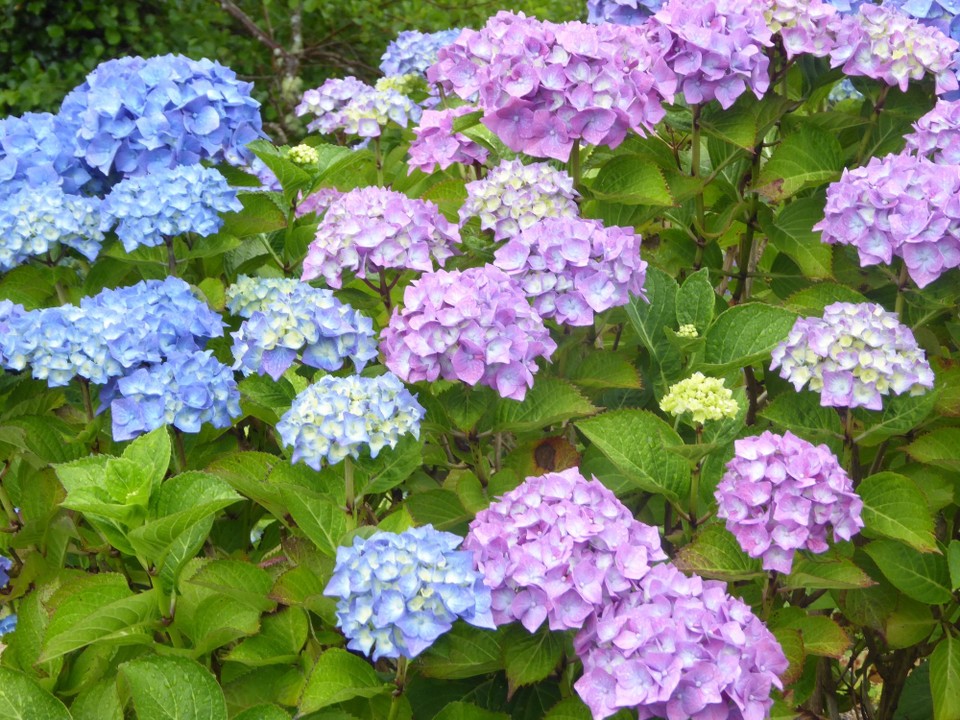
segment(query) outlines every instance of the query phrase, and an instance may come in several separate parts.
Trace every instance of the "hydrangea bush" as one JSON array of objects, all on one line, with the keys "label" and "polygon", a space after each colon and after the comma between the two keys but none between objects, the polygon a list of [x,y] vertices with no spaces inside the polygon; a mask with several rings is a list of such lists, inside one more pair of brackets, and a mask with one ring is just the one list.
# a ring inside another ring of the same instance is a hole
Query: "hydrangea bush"
[{"label": "hydrangea bush", "polygon": [[305,133],[267,140],[252,86],[215,61],[174,56],[108,59],[52,113],[0,118],[0,705],[10,716],[48,720],[323,720],[600,720],[785,720],[796,717],[949,720],[960,718],[960,316],[960,115],[956,109],[960,4],[953,2],[810,0],[589,0],[569,22],[548,22],[495,6],[480,26],[383,38],[383,76],[333,77],[301,94]]}]

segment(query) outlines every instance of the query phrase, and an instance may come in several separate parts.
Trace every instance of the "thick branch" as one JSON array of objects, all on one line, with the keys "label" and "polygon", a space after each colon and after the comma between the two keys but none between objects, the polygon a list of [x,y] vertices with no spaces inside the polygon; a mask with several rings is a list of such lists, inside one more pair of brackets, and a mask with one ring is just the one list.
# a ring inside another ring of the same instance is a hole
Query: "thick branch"
[{"label": "thick branch", "polygon": [[219,0],[222,9],[228,13],[241,23],[247,31],[259,41],[275,52],[287,54],[285,48],[274,40],[272,36],[263,31],[244,11],[231,0]]}]

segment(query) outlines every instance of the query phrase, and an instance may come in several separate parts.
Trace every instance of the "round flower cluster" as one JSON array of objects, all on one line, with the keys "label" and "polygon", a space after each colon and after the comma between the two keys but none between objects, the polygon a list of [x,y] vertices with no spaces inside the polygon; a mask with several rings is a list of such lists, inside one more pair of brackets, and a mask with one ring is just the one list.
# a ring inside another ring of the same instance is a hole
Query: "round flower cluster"
[{"label": "round flower cluster", "polygon": [[655,12],[663,5],[664,0],[587,0],[588,22],[595,24],[611,23],[630,26],[642,25]]},{"label": "round flower cluster", "polygon": [[798,318],[787,338],[772,351],[771,371],[780,368],[780,376],[790,381],[798,391],[809,383],[810,390],[821,392],[821,406],[882,410],[882,397],[891,393],[921,395],[934,386],[934,376],[923,350],[918,346],[911,330],[898,322],[896,315],[875,304],[835,303],[826,307],[822,318]]},{"label": "round flower cluster", "polygon": [[955,16],[960,11],[960,7],[955,0],[884,0],[884,5],[895,8],[900,12],[910,17],[916,18],[925,24],[938,28],[943,33],[956,39],[955,33],[959,24]]},{"label": "round flower cluster", "polygon": [[389,76],[412,74],[423,75],[436,60],[440,49],[454,42],[462,31],[457,28],[431,33],[424,33],[414,30],[400,32],[396,39],[390,42],[382,56],[379,68],[384,75]]},{"label": "round flower cluster", "polygon": [[958,90],[957,77],[950,71],[954,54],[960,45],[935,28],[927,26],[902,14],[895,8],[864,3],[857,14],[841,15],[835,29],[836,35],[834,47],[830,53],[831,63],[834,67],[841,66],[844,73],[850,76],[863,76],[883,81],[888,85],[898,85],[905,93],[911,80],[921,80],[928,72],[936,77],[938,93]]},{"label": "round flower cluster", "polygon": [[763,569],[790,574],[794,554],[799,548],[822,554],[828,549],[827,530],[831,528],[834,539],[850,540],[864,526],[861,518],[862,502],[854,491],[850,478],[826,445],[816,446],[788,432],[782,436],[767,431],[760,435],[736,440],[734,457],[726,464],[727,471],[715,490],[719,518],[726,520],[726,527],[736,538],[742,549],[751,557],[763,559]]},{"label": "round flower cluster", "polygon": [[0,193],[11,194],[26,186],[35,187],[50,184],[60,184],[66,194],[77,193],[90,179],[90,174],[81,160],[75,156],[76,143],[75,138],[77,128],[66,118],[48,113],[27,113],[20,117],[7,117],[0,120]]},{"label": "round flower cluster", "polygon": [[301,461],[319,471],[324,461],[332,465],[340,462],[348,456],[358,458],[362,448],[369,447],[371,457],[376,457],[384,446],[394,447],[403,435],[410,433],[419,438],[419,424],[425,413],[417,401],[395,376],[388,373],[374,378],[359,376],[342,377],[325,376],[296,396],[289,411],[283,415],[276,427],[285,446],[293,448],[292,462]]},{"label": "round flower cluster", "polygon": [[302,165],[316,164],[319,160],[319,152],[314,148],[305,144],[300,144],[291,148],[288,155],[289,160],[295,164]]},{"label": "round flower cluster", "polygon": [[226,307],[232,313],[244,318],[250,318],[255,312],[262,311],[273,304],[281,301],[295,292],[303,285],[300,281],[290,278],[258,277],[240,276],[235,283],[231,284],[226,290]]},{"label": "round flower cluster", "polygon": [[467,101],[478,95],[477,104],[486,112],[482,122],[514,152],[567,161],[575,141],[617,147],[630,129],[642,133],[664,118],[663,99],[672,102],[676,77],[659,58],[659,49],[647,42],[644,36],[614,25],[588,25],[577,22],[553,24],[502,10],[479,31],[464,30],[456,42],[439,51],[438,62],[429,69],[427,78]]},{"label": "round flower cluster", "polygon": [[12,194],[0,197],[0,271],[10,270],[32,257],[45,255],[58,245],[73,248],[90,260],[95,259],[99,253],[103,237],[100,227],[100,203],[99,199],[66,194],[58,184],[46,184],[38,187],[25,186]]},{"label": "round flower cluster", "polygon": [[111,411],[113,439],[119,441],[128,440],[166,425],[172,425],[186,433],[197,433],[206,422],[218,428],[230,427],[234,418],[241,416],[240,395],[232,370],[213,357],[211,351],[176,351],[169,354],[163,362],[142,367],[118,379],[110,379],[101,392],[101,411],[109,406]]},{"label": "round flower cluster", "polygon": [[375,662],[380,658],[413,658],[429,647],[459,619],[482,628],[494,628],[490,612],[490,592],[479,573],[474,569],[470,553],[458,549],[463,538],[426,525],[399,533],[377,532],[368,539],[355,537],[352,547],[338,547],[334,573],[323,594],[337,598],[337,623],[348,640],[348,648],[372,657]]},{"label": "round flower cluster", "polygon": [[79,126],[76,136],[77,155],[107,176],[114,170],[128,176],[207,161],[214,163],[225,161],[241,166],[252,158],[245,145],[263,136],[259,103],[251,97],[252,83],[240,81],[232,70],[208,59],[196,61],[180,55],[166,55],[151,58],[127,57],[102,63],[74,90],[63,100],[60,116],[75,118]]},{"label": "round flower cluster", "polygon": [[767,23],[771,31],[780,35],[788,58],[803,54],[825,57],[834,49],[835,43],[836,29],[839,22],[837,8],[830,4],[821,0],[767,0],[768,4],[765,13]]},{"label": "round flower cluster", "polygon": [[439,271],[425,274],[405,288],[403,309],[395,309],[387,327],[381,333],[381,345],[387,367],[406,382],[433,381],[439,378],[462,381],[472,386],[479,383],[494,388],[502,397],[523,400],[537,370],[536,357],[549,358],[557,347],[539,315],[530,306],[517,283],[496,267],[486,265],[462,271]]},{"label": "round flower cluster", "polygon": [[163,281],[149,280],[133,286],[103,291],[99,295],[82,299],[80,306],[67,305],[8,315],[5,321],[9,331],[0,334],[0,356],[8,369],[20,371],[29,366],[34,378],[46,380],[50,387],[64,386],[76,375],[101,385],[111,378],[122,376],[144,364],[160,362],[169,353],[200,350],[208,338],[222,336],[223,324],[221,318],[195,297],[187,283],[174,277]]},{"label": "round flower cluster", "polygon": [[925,156],[937,163],[947,165],[960,165],[960,101],[950,101],[940,100],[932,110],[920,118],[913,124],[914,132],[906,136],[907,148],[919,155]]},{"label": "round flower cluster", "polygon": [[305,92],[295,111],[298,116],[313,115],[314,119],[308,125],[308,129],[330,134],[339,130],[347,134],[363,137],[378,137],[381,133],[381,128],[391,121],[403,127],[418,122],[422,109],[410,98],[392,89],[379,90],[351,77],[328,80],[318,88]]},{"label": "round flower cluster", "polygon": [[689,339],[694,339],[700,336],[695,324],[682,324],[677,331],[677,335],[682,338]]},{"label": "round flower cluster", "polygon": [[866,166],[845,170],[840,180],[828,186],[824,218],[813,230],[822,230],[821,241],[857,247],[861,265],[890,264],[894,256],[902,257],[910,276],[921,288],[934,281],[945,271],[960,266],[960,166],[934,164],[926,159],[908,155],[889,155],[882,159],[872,158]]},{"label": "round flower cluster", "polygon": [[469,164],[482,164],[488,158],[488,150],[478,144],[462,133],[453,131],[454,119],[473,112],[477,109],[467,104],[456,108],[437,111],[429,110],[424,111],[419,126],[414,130],[416,137],[409,147],[410,161],[410,173],[415,167],[428,174],[438,168],[442,171],[454,163]]},{"label": "round flower cluster", "polygon": [[300,217],[309,213],[313,213],[319,218],[328,208],[333,201],[339,198],[344,194],[335,188],[322,188],[301,199],[298,203],[295,209],[295,216]]},{"label": "round flower cluster", "polygon": [[475,516],[463,547],[473,552],[475,562],[492,592],[492,614],[497,626],[518,620],[532,633],[547,619],[551,630],[579,629],[588,616],[630,590],[649,572],[652,562],[666,559],[657,530],[634,519],[629,510],[597,479],[586,480],[576,468],[530,478]]},{"label": "round flower cluster", "polygon": [[507,239],[547,217],[578,217],[579,211],[575,200],[577,194],[573,187],[573,180],[569,175],[552,167],[547,163],[535,163],[525,166],[520,159],[503,161],[484,178],[466,184],[467,198],[459,210],[461,225],[471,217],[478,215],[482,229],[492,230],[496,240]]},{"label": "round flower cluster", "polygon": [[300,283],[291,291],[252,313],[232,335],[234,341],[232,350],[235,360],[234,369],[241,369],[244,375],[267,374],[277,381],[302,352],[303,364],[330,372],[340,369],[348,358],[358,372],[378,353],[372,321],[348,305],[340,302],[329,290],[319,289]]},{"label": "round flower cluster", "polygon": [[148,175],[127,178],[118,183],[103,200],[101,229],[108,230],[114,228],[126,251],[131,252],[140,246],[151,247],[163,244],[165,238],[191,233],[204,237],[216,233],[223,223],[219,213],[242,210],[237,193],[217,170],[199,165],[187,165],[166,169],[160,169]]},{"label": "round flower cluster", "polygon": [[672,385],[665,396],[661,399],[660,406],[662,410],[675,416],[690,413],[695,424],[701,425],[707,421],[735,417],[739,410],[739,406],[732,396],[732,391],[725,386],[722,379],[704,376],[701,372],[695,372],[691,376]]},{"label": "round flower cluster", "polygon": [[521,231],[495,252],[494,264],[518,280],[525,294],[532,299],[534,308],[544,319],[555,318],[559,323],[577,326],[593,326],[594,314],[628,303],[631,295],[644,297],[643,288],[647,263],[640,257],[640,238],[632,228],[604,227],[600,221],[575,218],[546,218],[541,222]]},{"label": "round flower cluster", "polygon": [[688,0],[669,0],[653,17],[648,26],[651,34],[656,37],[664,58],[677,77],[680,91],[688,104],[705,103],[716,99],[725,110],[748,88],[760,99],[769,87],[769,61],[765,50],[772,45],[772,33],[764,18],[764,5],[753,0],[715,0],[693,3]]},{"label": "round flower cluster", "polygon": [[592,616],[574,641],[574,648],[584,664],[584,673],[574,686],[597,720],[613,715],[621,708],[637,708],[639,719],[664,718],[699,720],[757,720],[767,717],[772,705],[771,688],[783,689],[778,675],[788,669],[788,661],[774,636],[742,601],[727,594],[725,583],[686,576],[668,562],[654,566],[639,583],[640,587]]},{"label": "round flower cluster", "polygon": [[441,266],[457,252],[455,245],[460,242],[459,229],[442,215],[436,205],[428,201],[412,199],[399,192],[377,187],[362,187],[344,194],[330,203],[319,225],[304,262],[303,281],[322,276],[331,287],[339,288],[342,282],[341,275],[344,270],[351,270],[361,279],[388,269],[432,271],[434,259]]}]

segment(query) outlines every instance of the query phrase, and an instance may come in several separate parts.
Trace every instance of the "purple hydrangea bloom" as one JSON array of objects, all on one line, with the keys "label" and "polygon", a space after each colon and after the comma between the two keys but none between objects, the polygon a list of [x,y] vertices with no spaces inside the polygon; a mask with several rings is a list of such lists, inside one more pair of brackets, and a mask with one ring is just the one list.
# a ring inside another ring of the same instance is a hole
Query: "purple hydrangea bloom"
[{"label": "purple hydrangea bloom", "polygon": [[924,158],[901,154],[871,159],[866,166],[845,170],[840,180],[828,186],[824,219],[813,228],[822,231],[821,241],[855,246],[862,265],[891,264],[895,256],[903,258],[911,278],[922,288],[937,279],[943,273],[960,265],[960,166],[936,164]]},{"label": "purple hydrangea bloom", "polygon": [[308,281],[322,276],[331,287],[340,288],[344,269],[352,271],[360,278],[386,270],[432,271],[434,260],[442,267],[447,259],[458,253],[456,246],[460,241],[459,229],[442,215],[436,205],[428,201],[412,199],[398,192],[378,187],[365,187],[353,190],[332,201],[319,225],[304,262],[302,280]]},{"label": "purple hydrangea bloom", "polygon": [[427,525],[400,533],[377,532],[368,539],[355,537],[352,547],[338,547],[334,572],[323,594],[337,598],[337,623],[348,640],[348,648],[372,657],[375,662],[380,658],[416,657],[452,628],[457,618],[482,628],[494,628],[490,612],[490,592],[473,566],[471,554],[459,549],[462,538]]},{"label": "purple hydrangea bloom", "polygon": [[945,165],[960,165],[960,101],[939,100],[933,109],[913,124],[914,132],[906,136],[907,148],[919,155],[925,156],[937,163]]},{"label": "purple hydrangea bloom", "polygon": [[466,101],[476,101],[485,114],[482,122],[513,151],[567,161],[575,140],[591,145],[618,146],[631,129],[642,134],[664,118],[663,99],[672,102],[676,78],[660,57],[659,48],[643,34],[617,25],[588,25],[577,22],[555,24],[504,11],[494,16],[481,31],[464,30],[456,42],[439,51],[437,64],[428,69],[428,78]]},{"label": "purple hydrangea bloom", "polygon": [[658,39],[665,60],[678,77],[678,89],[690,104],[707,102],[716,99],[725,110],[748,88],[760,99],[769,87],[769,61],[765,50],[772,45],[772,33],[764,18],[764,4],[749,0],[713,0],[691,3],[687,0],[669,0],[653,17],[648,26]]},{"label": "purple hydrangea bloom", "polygon": [[263,135],[259,103],[251,97],[252,83],[241,82],[232,70],[207,59],[196,61],[181,55],[165,55],[151,58],[129,57],[103,62],[87,78],[85,82],[64,98],[60,113],[80,125],[76,135],[77,155],[107,176],[115,171],[128,176],[207,161],[245,165],[252,157],[245,145]]},{"label": "purple hydrangea bloom", "polygon": [[787,338],[772,351],[771,370],[780,369],[780,376],[790,381],[798,391],[809,383],[810,389],[821,393],[821,405],[827,407],[882,409],[882,397],[891,393],[921,395],[934,386],[934,375],[922,349],[918,346],[911,330],[898,322],[896,315],[875,304],[835,303],[826,307],[822,318],[798,318]]},{"label": "purple hydrangea bloom", "polygon": [[830,55],[832,67],[841,66],[844,73],[851,76],[863,76],[879,80],[891,86],[896,85],[905,93],[911,80],[919,80],[929,73],[936,77],[938,94],[958,90],[957,79],[951,69],[954,54],[960,45],[940,31],[910,18],[891,7],[882,7],[866,3],[860,6],[858,14],[842,14],[836,26],[836,40]]},{"label": "purple hydrangea bloom", "polygon": [[785,50],[789,58],[804,54],[822,57],[828,56],[834,48],[839,19],[837,8],[830,4],[821,0],[769,0],[765,15],[770,30],[780,35]]},{"label": "purple hydrangea bloom", "polygon": [[385,76],[416,74],[423,75],[436,60],[439,50],[455,41],[461,33],[460,28],[430,33],[424,33],[414,30],[400,32],[395,40],[391,41],[382,56],[379,68]]},{"label": "purple hydrangea bloom", "polygon": [[362,449],[367,448],[374,459],[384,446],[394,448],[402,436],[409,433],[419,438],[419,424],[426,412],[395,375],[387,373],[376,377],[351,376],[347,377],[324,376],[296,396],[290,409],[281,418],[276,428],[285,446],[293,448],[292,462],[302,461],[319,472],[324,462],[335,465],[348,457],[358,458]]},{"label": "purple hydrangea bloom", "polygon": [[387,327],[381,332],[381,346],[387,367],[406,382],[433,381],[439,378],[462,381],[472,386],[479,383],[494,388],[502,397],[523,400],[537,370],[536,357],[549,358],[557,347],[539,315],[531,308],[518,284],[496,267],[486,265],[462,271],[438,271],[424,274],[404,290],[404,308],[395,309]]},{"label": "purple hydrangea bloom", "polygon": [[51,184],[61,185],[64,193],[75,194],[91,179],[88,169],[80,158],[76,157],[76,126],[72,118],[48,113],[27,113],[20,117],[9,117],[0,119],[0,193],[11,194],[24,187],[38,187]]},{"label": "purple hydrangea bloom", "polygon": [[575,199],[579,195],[573,188],[573,180],[569,175],[552,167],[547,163],[536,163],[524,165],[520,159],[504,160],[483,179],[467,183],[467,198],[459,210],[462,225],[471,217],[478,216],[482,229],[493,231],[496,240],[508,239],[548,217],[576,218],[579,212]]},{"label": "purple hydrangea bloom", "polygon": [[367,138],[380,136],[382,127],[391,121],[402,127],[420,120],[421,108],[412,100],[394,89],[376,89],[351,76],[343,79],[330,79],[318,88],[306,91],[295,111],[298,116],[313,115],[314,119],[308,124],[308,129],[326,134],[342,131],[347,134]]},{"label": "purple hydrangea bloom", "polygon": [[587,0],[588,22],[594,24],[612,23],[631,26],[642,25],[655,12],[661,8],[666,0]]},{"label": "purple hydrangea bloom", "polygon": [[165,239],[190,232],[203,237],[217,233],[223,223],[220,213],[242,210],[236,191],[217,170],[197,165],[189,165],[165,169],[146,175],[127,178],[118,183],[104,199],[101,207],[103,231],[114,228],[126,251],[131,252],[140,246],[151,247],[163,244]]},{"label": "purple hydrangea bloom", "polygon": [[799,549],[821,554],[828,549],[827,532],[829,528],[834,539],[850,540],[863,526],[861,515],[863,503],[855,492],[850,478],[826,445],[814,445],[788,432],[783,436],[768,432],[735,441],[735,455],[726,465],[727,470],[714,492],[718,505],[718,517],[725,520],[727,529],[735,536],[742,549],[751,557],[763,559],[763,569],[790,574],[794,554]]},{"label": "purple hydrangea bloom", "polygon": [[424,111],[419,126],[414,130],[416,137],[409,147],[410,161],[410,173],[415,168],[429,174],[438,168],[442,171],[454,163],[468,164],[482,164],[488,158],[488,150],[461,133],[453,131],[454,119],[475,111],[474,107],[467,105],[456,108],[436,111],[430,110]]},{"label": "purple hydrangea bloom", "polygon": [[783,687],[778,675],[786,671],[789,663],[775,637],[742,601],[727,594],[725,583],[686,576],[669,563],[655,565],[639,582],[639,588],[608,604],[591,616],[574,641],[574,649],[583,661],[584,673],[574,686],[597,720],[611,716],[621,708],[636,708],[639,720],[662,718],[669,720],[763,720],[772,707],[771,689]]},{"label": "purple hydrangea bloom", "polygon": [[334,201],[342,197],[343,193],[335,188],[322,188],[299,200],[295,209],[295,216],[300,217],[309,213],[314,213],[319,219]]},{"label": "purple hydrangea bloom", "polygon": [[628,303],[631,295],[645,298],[643,291],[647,263],[640,257],[640,238],[632,228],[604,227],[600,221],[575,218],[546,218],[540,222],[520,232],[495,252],[494,264],[518,280],[525,294],[532,300],[534,309],[545,319],[554,318],[560,323],[578,326],[593,326],[594,314]]},{"label": "purple hydrangea bloom", "polygon": [[526,478],[525,482],[477,514],[470,527],[463,549],[472,551],[485,583],[492,589],[492,614],[497,626],[518,620],[533,633],[546,619],[551,630],[580,629],[587,617],[634,588],[649,570],[652,562],[665,559],[657,529],[635,520],[630,512],[598,479],[586,480],[575,467],[561,472]]},{"label": "purple hydrangea bloom", "polygon": [[861,5],[865,2],[871,2],[871,0],[827,0],[828,3],[837,8],[838,11],[842,13],[856,13]]},{"label": "purple hydrangea bloom", "polygon": [[100,199],[66,194],[58,184],[48,184],[35,187],[25,186],[9,195],[0,195],[0,271],[7,271],[21,264],[31,257],[44,256],[60,245],[74,249],[91,261],[99,254],[103,238],[101,227]]},{"label": "purple hydrangea bloom", "polygon": [[232,350],[235,360],[234,369],[239,369],[245,374],[268,374],[276,381],[299,358],[306,365],[332,372],[340,369],[346,360],[351,360],[356,371],[360,372],[368,361],[377,356],[377,350],[372,320],[335,298],[331,291],[299,283],[291,292],[280,295],[275,301],[252,313],[232,335],[234,341]]},{"label": "purple hydrangea bloom", "polygon": [[141,367],[118,379],[110,379],[101,392],[101,411],[109,406],[112,418],[112,433],[115,441],[129,440],[163,426],[172,425],[186,433],[199,433],[202,425],[208,423],[218,428],[231,427],[234,418],[241,416],[240,394],[232,371],[213,356],[211,351],[176,351],[168,355],[163,362]]}]

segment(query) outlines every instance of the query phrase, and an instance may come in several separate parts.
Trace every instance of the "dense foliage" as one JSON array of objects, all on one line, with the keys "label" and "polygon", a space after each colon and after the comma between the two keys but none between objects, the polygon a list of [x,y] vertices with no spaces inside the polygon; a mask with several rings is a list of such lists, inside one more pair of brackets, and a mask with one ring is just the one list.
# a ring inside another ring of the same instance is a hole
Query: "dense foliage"
[{"label": "dense foliage", "polygon": [[[0,118],[0,706],[5,716],[65,720],[323,720],[598,720],[605,717],[713,720],[852,716],[874,720],[960,720],[960,289],[960,109],[952,3],[794,0],[589,0],[590,24],[549,22],[506,10],[450,33],[473,16],[430,10],[433,21],[384,45],[390,3],[357,2],[350,22],[389,74],[311,78],[304,65],[268,61],[272,80],[296,96],[285,132],[311,128],[290,144],[274,141],[240,54],[235,67],[171,54],[108,60],[77,79],[57,111]],[[283,34],[342,3],[263,3],[274,42],[302,43]],[[46,3],[26,2],[17,10],[38,14]]]}]

